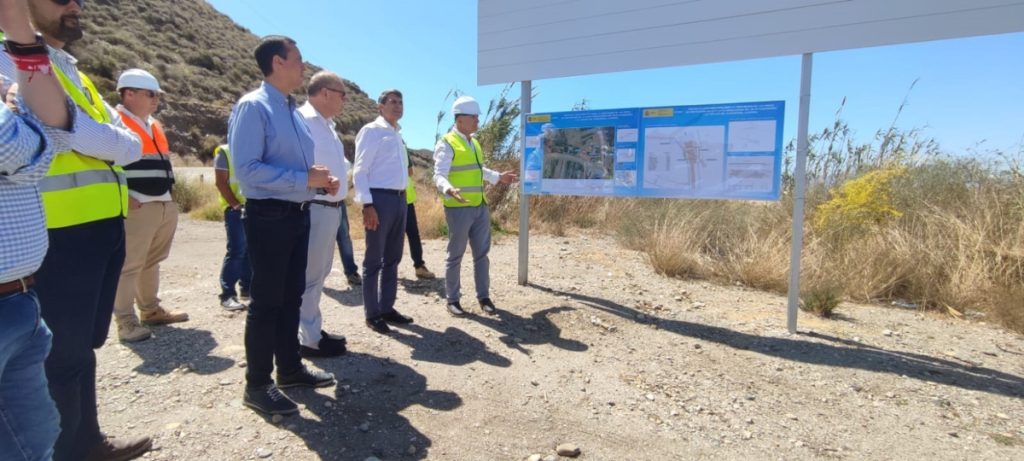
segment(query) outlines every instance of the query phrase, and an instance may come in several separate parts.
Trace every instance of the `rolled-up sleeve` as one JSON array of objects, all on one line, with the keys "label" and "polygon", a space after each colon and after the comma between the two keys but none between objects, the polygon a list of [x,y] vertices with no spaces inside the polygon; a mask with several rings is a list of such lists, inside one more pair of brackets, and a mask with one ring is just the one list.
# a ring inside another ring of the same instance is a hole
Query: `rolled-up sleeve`
[{"label": "rolled-up sleeve", "polygon": [[248,195],[247,188],[257,188],[268,191],[290,192],[308,189],[308,172],[277,167],[265,161],[264,157],[266,153],[266,128],[269,122],[268,114],[263,110],[258,102],[250,101],[242,101],[236,107],[230,123],[228,141],[236,177],[241,185],[243,194]]},{"label": "rolled-up sleeve", "polygon": [[126,127],[117,112],[105,104],[104,106],[111,118],[111,123],[100,123],[78,110],[74,127],[75,134],[70,139],[71,146],[76,152],[121,166],[138,161],[141,157],[141,142],[136,134]]}]

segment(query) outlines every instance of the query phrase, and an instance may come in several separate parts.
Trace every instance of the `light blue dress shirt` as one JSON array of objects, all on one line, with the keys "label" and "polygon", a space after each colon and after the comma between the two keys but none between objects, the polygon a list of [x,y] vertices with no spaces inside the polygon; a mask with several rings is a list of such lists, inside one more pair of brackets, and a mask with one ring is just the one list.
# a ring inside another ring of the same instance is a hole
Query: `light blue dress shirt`
[{"label": "light blue dress shirt", "polygon": [[314,143],[312,135],[296,108],[295,100],[264,81],[259,88],[243,96],[234,107],[228,123],[228,142],[236,177],[244,196],[248,199],[277,199],[295,202],[309,201],[314,198],[315,190],[307,187],[309,169],[314,163]]}]

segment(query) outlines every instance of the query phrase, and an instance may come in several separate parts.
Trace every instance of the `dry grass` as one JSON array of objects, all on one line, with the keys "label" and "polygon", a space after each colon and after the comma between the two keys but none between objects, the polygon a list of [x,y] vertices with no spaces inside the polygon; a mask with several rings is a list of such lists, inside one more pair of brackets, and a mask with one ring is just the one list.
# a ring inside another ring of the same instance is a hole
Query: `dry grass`
[{"label": "dry grass", "polygon": [[[911,165],[886,193],[901,215],[865,226],[806,228],[802,258],[802,297],[807,308],[827,316],[842,299],[861,301],[900,301],[949,312],[973,312],[985,314],[1016,331],[1024,332],[1024,225],[1024,175],[1009,174],[1003,165],[982,165],[969,160],[936,160]],[[656,271],[672,277],[705,278],[779,292],[787,291],[790,250],[792,202],[787,198],[775,203],[533,196],[531,202],[531,230],[563,236],[575,228],[602,228],[617,236],[622,245],[645,252]],[[512,193],[494,194],[492,208],[513,211],[496,212],[506,228],[514,228],[518,215],[518,197]],[[808,196],[808,222],[814,222],[817,205],[831,198],[819,184]]]},{"label": "dry grass", "polygon": [[218,193],[216,187],[211,183],[188,180],[181,180],[174,183],[172,190],[172,197],[177,204],[180,212],[187,213],[205,207],[210,204],[216,204]]}]

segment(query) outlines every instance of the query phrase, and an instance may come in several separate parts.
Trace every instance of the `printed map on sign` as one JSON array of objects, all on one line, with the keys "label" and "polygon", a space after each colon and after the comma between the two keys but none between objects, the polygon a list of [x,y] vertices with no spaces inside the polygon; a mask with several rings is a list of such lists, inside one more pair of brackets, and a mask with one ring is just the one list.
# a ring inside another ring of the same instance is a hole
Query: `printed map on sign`
[{"label": "printed map on sign", "polygon": [[632,197],[660,197],[777,200],[780,193],[784,103],[780,101],[749,103],[565,112],[527,115],[523,186],[527,194],[592,195]]}]

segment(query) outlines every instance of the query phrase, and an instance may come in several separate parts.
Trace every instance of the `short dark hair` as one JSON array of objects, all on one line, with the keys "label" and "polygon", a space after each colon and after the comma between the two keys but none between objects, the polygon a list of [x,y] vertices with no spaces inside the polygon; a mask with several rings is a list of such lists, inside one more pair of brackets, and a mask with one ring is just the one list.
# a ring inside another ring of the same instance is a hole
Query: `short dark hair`
[{"label": "short dark hair", "polygon": [[273,57],[277,56],[286,60],[290,45],[294,47],[297,43],[292,39],[285,36],[275,35],[271,35],[262,38],[259,44],[254,51],[254,56],[261,71],[264,77],[272,75],[273,69]]},{"label": "short dark hair", "polygon": [[386,103],[388,97],[392,95],[396,95],[400,98],[404,98],[402,94],[399,90],[395,89],[389,89],[383,91],[377,99],[378,104],[382,105]]}]

